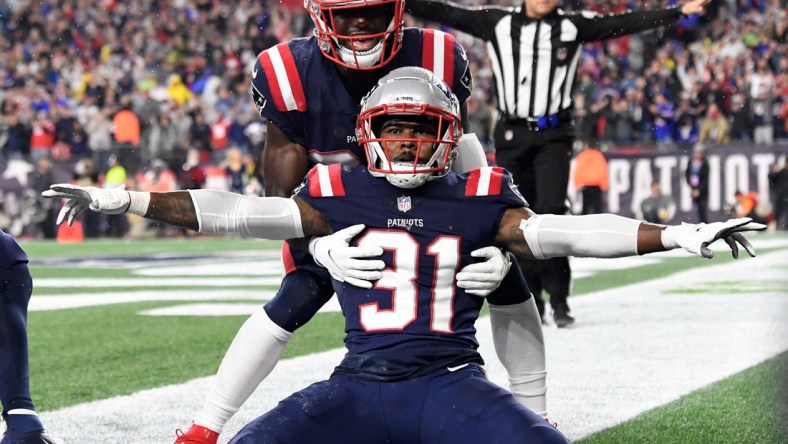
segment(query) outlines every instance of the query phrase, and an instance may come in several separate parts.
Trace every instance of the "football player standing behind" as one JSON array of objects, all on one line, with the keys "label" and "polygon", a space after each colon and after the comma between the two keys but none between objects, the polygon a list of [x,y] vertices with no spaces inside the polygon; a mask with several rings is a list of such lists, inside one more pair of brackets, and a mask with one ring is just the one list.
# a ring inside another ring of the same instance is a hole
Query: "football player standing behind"
[{"label": "football player standing behind", "polygon": [[28,257],[12,236],[0,230],[0,401],[3,407],[2,416],[7,427],[0,444],[56,444],[61,442],[47,434],[41,421],[36,414],[30,391],[28,365],[27,312],[28,304],[32,294],[32,278],[28,269]]},{"label": "football player standing behind", "polygon": [[[440,31],[404,27],[404,0],[308,0],[305,5],[315,25],[314,36],[281,43],[259,54],[252,71],[252,96],[259,113],[267,122],[267,135],[262,161],[266,196],[289,197],[314,164],[364,164],[366,156],[356,140],[355,125],[361,99],[380,78],[397,68],[412,66],[422,67],[434,72],[447,83],[462,104],[463,123],[468,120],[464,102],[471,94],[471,75],[465,51],[452,35]],[[225,424],[275,366],[293,332],[310,320],[334,293],[329,272],[316,264],[310,255],[285,243],[282,251],[286,274],[276,297],[248,319],[240,329],[224,357],[210,391],[190,430],[178,436],[176,443],[214,444]],[[496,249],[487,247],[475,253],[476,258],[487,258],[486,262],[470,265],[458,279],[458,286],[502,305],[520,303],[531,295],[518,268],[507,274],[510,261]],[[532,342],[524,347],[517,363],[506,363],[512,383],[510,387],[520,401],[540,415],[546,415],[546,378],[543,337],[539,326]],[[487,165],[480,146],[477,151],[461,152],[455,167],[465,170]],[[317,260],[330,268],[337,259],[351,253],[325,252],[329,248],[347,248],[346,242],[337,239],[321,250],[326,256]],[[360,270],[361,280],[333,273],[337,279],[368,286],[379,275],[378,270]],[[540,322],[534,306],[528,322]],[[508,275],[502,286],[492,294],[504,275]]]}]

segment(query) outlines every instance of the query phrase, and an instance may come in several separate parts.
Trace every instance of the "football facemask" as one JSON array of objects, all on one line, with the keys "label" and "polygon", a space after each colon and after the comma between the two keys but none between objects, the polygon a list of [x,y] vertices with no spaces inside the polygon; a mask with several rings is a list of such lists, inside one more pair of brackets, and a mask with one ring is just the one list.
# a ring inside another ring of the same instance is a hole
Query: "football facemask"
[{"label": "football facemask", "polygon": [[[314,33],[322,53],[337,64],[356,70],[370,70],[377,69],[388,63],[401,48],[404,25],[404,0],[304,0],[304,5],[315,25]],[[368,17],[374,13],[374,8],[380,8],[385,12],[388,23],[386,29],[381,32],[364,34],[354,32],[350,35],[337,33],[335,22],[336,16],[341,14],[346,15],[356,14],[360,16]]]},{"label": "football facemask", "polygon": [[[445,84],[431,72],[421,68],[409,67],[395,70],[383,77],[362,101],[362,109],[357,122],[357,134],[359,142],[365,149],[370,173],[374,176],[384,177],[392,184],[401,188],[415,188],[430,180],[445,176],[451,167],[458,141],[462,133],[458,101]],[[420,132],[422,137],[381,137],[381,132],[391,125],[404,125],[412,130],[404,133],[410,136]]]}]

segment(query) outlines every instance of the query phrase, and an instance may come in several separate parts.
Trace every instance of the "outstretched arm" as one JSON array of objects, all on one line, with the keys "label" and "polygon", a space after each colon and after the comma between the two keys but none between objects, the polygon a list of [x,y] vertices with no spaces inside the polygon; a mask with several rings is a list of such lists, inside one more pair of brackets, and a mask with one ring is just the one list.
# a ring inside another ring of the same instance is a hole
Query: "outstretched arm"
[{"label": "outstretched arm", "polygon": [[291,199],[276,197],[256,197],[215,190],[197,190],[166,192],[137,192],[114,188],[103,189],[94,187],[85,187],[68,184],[55,184],[43,193],[43,197],[68,199],[56,220],[57,225],[67,219],[69,226],[84,209],[111,214],[132,213],[146,218],[205,233],[219,234],[226,233],[236,233],[244,236],[276,240],[325,235],[331,232],[330,226],[323,215],[298,197]]},{"label": "outstretched arm", "polygon": [[698,13],[703,13],[703,7],[712,0],[693,0],[678,7],[659,10],[646,11],[640,10],[631,11],[619,14],[607,15],[592,15],[585,13],[580,15],[573,19],[579,31],[578,40],[586,42],[603,40],[640,32],[677,22],[682,16]]},{"label": "outstretched arm", "polygon": [[766,229],[765,225],[752,222],[748,217],[709,224],[684,224],[677,226],[656,225],[611,214],[579,216],[537,215],[525,208],[508,209],[502,218],[495,244],[523,257],[541,259],[564,256],[612,258],[638,255],[680,248],[710,259],[714,253],[707,247],[718,239],[722,239],[730,246],[734,258],[738,258],[738,244],[751,256],[755,255],[754,250],[742,233],[749,231],[760,231]]}]

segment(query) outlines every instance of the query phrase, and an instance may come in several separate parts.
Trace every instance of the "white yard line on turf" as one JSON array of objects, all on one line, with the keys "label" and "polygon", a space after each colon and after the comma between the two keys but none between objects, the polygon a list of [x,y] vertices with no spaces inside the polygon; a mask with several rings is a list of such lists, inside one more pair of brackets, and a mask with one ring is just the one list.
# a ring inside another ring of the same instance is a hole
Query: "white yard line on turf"
[{"label": "white yard line on turf", "polygon": [[[750,259],[686,271],[664,278],[587,295],[571,302],[578,326],[564,330],[546,328],[545,333],[548,355],[548,406],[551,419],[558,422],[560,430],[573,440],[614,425],[770,358],[788,348],[788,301],[784,284],[780,290],[746,292],[732,284],[732,294],[725,294],[725,288],[715,287],[720,293],[665,293],[670,290],[703,288],[720,280],[754,282],[785,281],[784,271],[788,265],[788,252],[781,251]],[[173,442],[175,427],[188,427],[192,415],[198,410],[212,378],[202,378],[184,383],[43,413],[42,417],[50,430],[72,443],[88,444],[114,441],[138,444]],[[340,349],[283,361],[228,424],[222,438],[224,442],[245,423],[275,405],[278,400],[314,381],[327,377],[345,352]],[[498,361],[493,357],[489,325],[485,318],[478,323],[481,349],[489,364],[490,379],[505,386],[506,376]]]},{"label": "white yard line on turf", "polygon": [[186,286],[199,287],[264,286],[278,286],[282,280],[281,276],[261,277],[202,277],[191,276],[175,278],[144,278],[138,277],[120,278],[39,278],[34,281],[35,288],[110,288],[149,287],[153,286],[160,287],[182,287]]}]

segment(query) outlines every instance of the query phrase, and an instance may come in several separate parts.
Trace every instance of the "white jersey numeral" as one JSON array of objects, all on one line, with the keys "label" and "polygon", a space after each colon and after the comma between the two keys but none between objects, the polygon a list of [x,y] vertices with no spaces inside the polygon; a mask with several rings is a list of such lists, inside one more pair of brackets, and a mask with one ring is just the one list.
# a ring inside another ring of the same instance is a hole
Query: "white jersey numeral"
[{"label": "white jersey numeral", "polygon": [[[359,316],[362,327],[368,332],[402,330],[416,320],[418,315],[418,289],[417,285],[420,245],[413,236],[403,231],[369,230],[359,241],[358,246],[378,246],[392,252],[393,260],[392,268],[383,271],[381,279],[376,282],[375,289],[390,290],[392,295],[391,309],[381,309],[377,302],[359,305]],[[433,331],[447,333],[452,332],[451,325],[454,313],[453,306],[455,291],[454,283],[460,256],[460,238],[451,236],[440,236],[427,247],[428,254],[435,257],[435,269],[433,275],[430,327]]]}]

